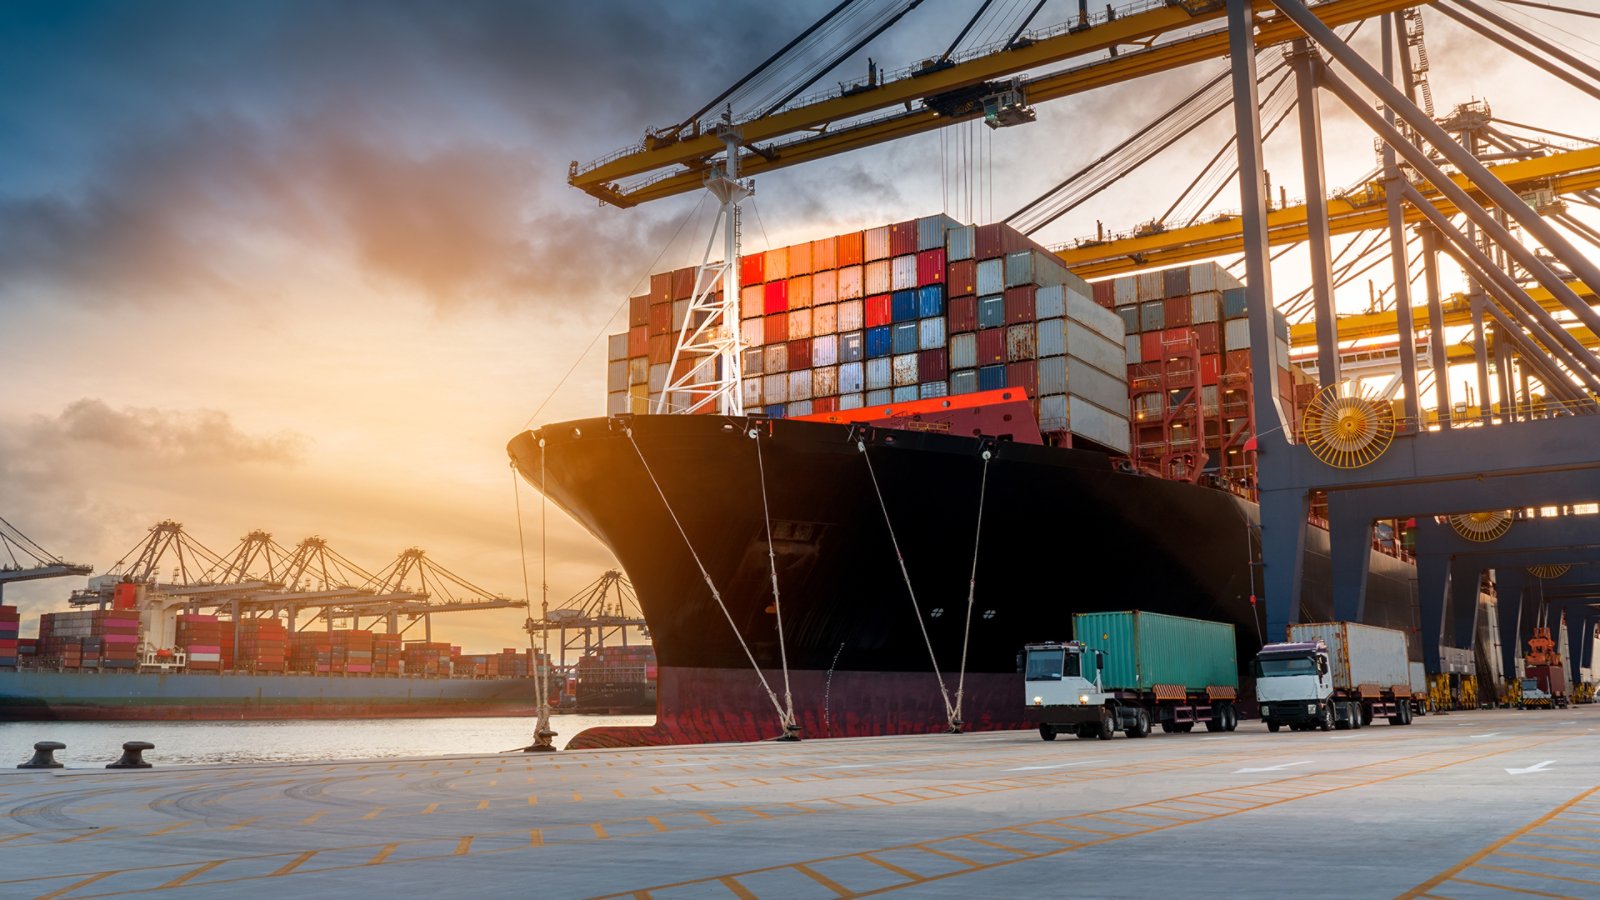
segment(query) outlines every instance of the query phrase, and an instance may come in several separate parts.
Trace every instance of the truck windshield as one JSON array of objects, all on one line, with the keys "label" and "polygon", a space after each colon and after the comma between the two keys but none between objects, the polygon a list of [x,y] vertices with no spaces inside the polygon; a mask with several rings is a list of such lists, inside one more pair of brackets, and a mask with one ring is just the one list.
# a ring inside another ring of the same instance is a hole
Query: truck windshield
[{"label": "truck windshield", "polygon": [[1269,677],[1303,675],[1316,675],[1316,667],[1313,659],[1302,657],[1289,657],[1287,658],[1269,658],[1259,659],[1255,661],[1256,677]]},{"label": "truck windshield", "polygon": [[1080,656],[1076,653],[1068,654],[1063,650],[1029,650],[1027,659],[1026,681],[1061,680],[1063,676],[1075,677],[1079,675]]}]

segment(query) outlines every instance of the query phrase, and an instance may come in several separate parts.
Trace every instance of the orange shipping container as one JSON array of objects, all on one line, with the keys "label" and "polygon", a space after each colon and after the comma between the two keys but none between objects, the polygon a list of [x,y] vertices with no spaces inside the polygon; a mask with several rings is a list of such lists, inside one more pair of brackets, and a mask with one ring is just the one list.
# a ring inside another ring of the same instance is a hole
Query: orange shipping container
[{"label": "orange shipping container", "polygon": [[811,277],[812,304],[818,306],[837,302],[837,271],[829,270],[815,273]]},{"label": "orange shipping container", "polygon": [[841,269],[852,266],[858,266],[864,262],[864,233],[859,231],[837,236],[835,240],[836,246],[836,265]]},{"label": "orange shipping container", "polygon": [[790,340],[811,337],[813,332],[813,323],[812,310],[807,308],[797,310],[793,310],[789,313],[788,336]]},{"label": "orange shipping container", "polygon": [[800,276],[791,276],[788,282],[787,296],[789,309],[793,309],[812,306],[812,279],[810,275],[802,275]]},{"label": "orange shipping container", "polygon": [[786,248],[772,250],[765,252],[765,275],[769,282],[785,280],[788,278],[788,253]]},{"label": "orange shipping container", "polygon": [[787,248],[788,275],[792,278],[796,276],[809,274],[813,271],[811,247],[810,241]]},{"label": "orange shipping container", "polygon": [[822,272],[836,268],[836,238],[829,237],[813,241],[811,245],[812,267],[812,272]]}]

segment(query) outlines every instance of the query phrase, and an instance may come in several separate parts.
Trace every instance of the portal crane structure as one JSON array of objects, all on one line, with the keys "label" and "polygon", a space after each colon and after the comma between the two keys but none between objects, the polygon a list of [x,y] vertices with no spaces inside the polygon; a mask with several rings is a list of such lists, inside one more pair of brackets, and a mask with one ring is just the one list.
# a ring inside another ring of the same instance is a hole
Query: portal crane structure
[{"label": "portal crane structure", "polygon": [[0,550],[5,553],[4,559],[0,559],[0,604],[4,599],[5,584],[69,576],[87,576],[94,570],[91,566],[67,562],[44,549],[4,518],[0,516]]},{"label": "portal crane structure", "polygon": [[524,628],[531,634],[558,633],[559,655],[555,661],[558,669],[564,673],[570,671],[567,652],[581,650],[584,655],[605,646],[608,640],[627,647],[630,627],[648,639],[646,623],[633,588],[619,570],[607,570],[601,577],[575,594],[560,608],[551,610],[541,619],[528,618]]}]

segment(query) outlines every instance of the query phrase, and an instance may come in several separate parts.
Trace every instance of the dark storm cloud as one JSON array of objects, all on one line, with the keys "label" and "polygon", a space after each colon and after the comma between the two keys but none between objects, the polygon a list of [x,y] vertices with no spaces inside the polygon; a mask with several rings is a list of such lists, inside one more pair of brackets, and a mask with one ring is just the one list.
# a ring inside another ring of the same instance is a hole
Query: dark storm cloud
[{"label": "dark storm cloud", "polygon": [[[70,297],[81,304],[262,297],[260,247],[289,245],[294,252],[346,259],[384,287],[410,288],[437,302],[564,300],[575,290],[626,291],[638,275],[638,245],[657,249],[683,210],[601,211],[563,184],[566,162],[636,140],[644,125],[673,122],[792,30],[776,12],[711,16],[699,5],[481,3],[472,5],[414,2],[273,5],[164,4],[136,17],[124,6],[15,7],[0,14],[0,27],[34,63],[27,96],[0,102],[0,121],[16,120],[20,133],[1,142],[0,221],[0,299]],[[51,159],[42,151],[70,139],[71,151]]]}]

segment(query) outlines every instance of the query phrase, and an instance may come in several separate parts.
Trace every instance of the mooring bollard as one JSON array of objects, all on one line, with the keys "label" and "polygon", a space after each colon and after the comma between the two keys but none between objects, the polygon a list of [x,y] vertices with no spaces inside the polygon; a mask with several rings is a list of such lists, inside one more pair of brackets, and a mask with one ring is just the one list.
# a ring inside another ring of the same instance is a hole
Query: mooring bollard
[{"label": "mooring bollard", "polygon": [[123,754],[119,760],[105,767],[109,769],[134,769],[151,768],[152,764],[142,758],[142,751],[154,749],[154,745],[148,742],[140,741],[130,741],[123,744]]},{"label": "mooring bollard", "polygon": [[63,764],[55,760],[53,752],[65,749],[65,744],[53,741],[41,741],[34,744],[35,753],[28,762],[18,765],[18,769],[43,769],[64,768]]}]

